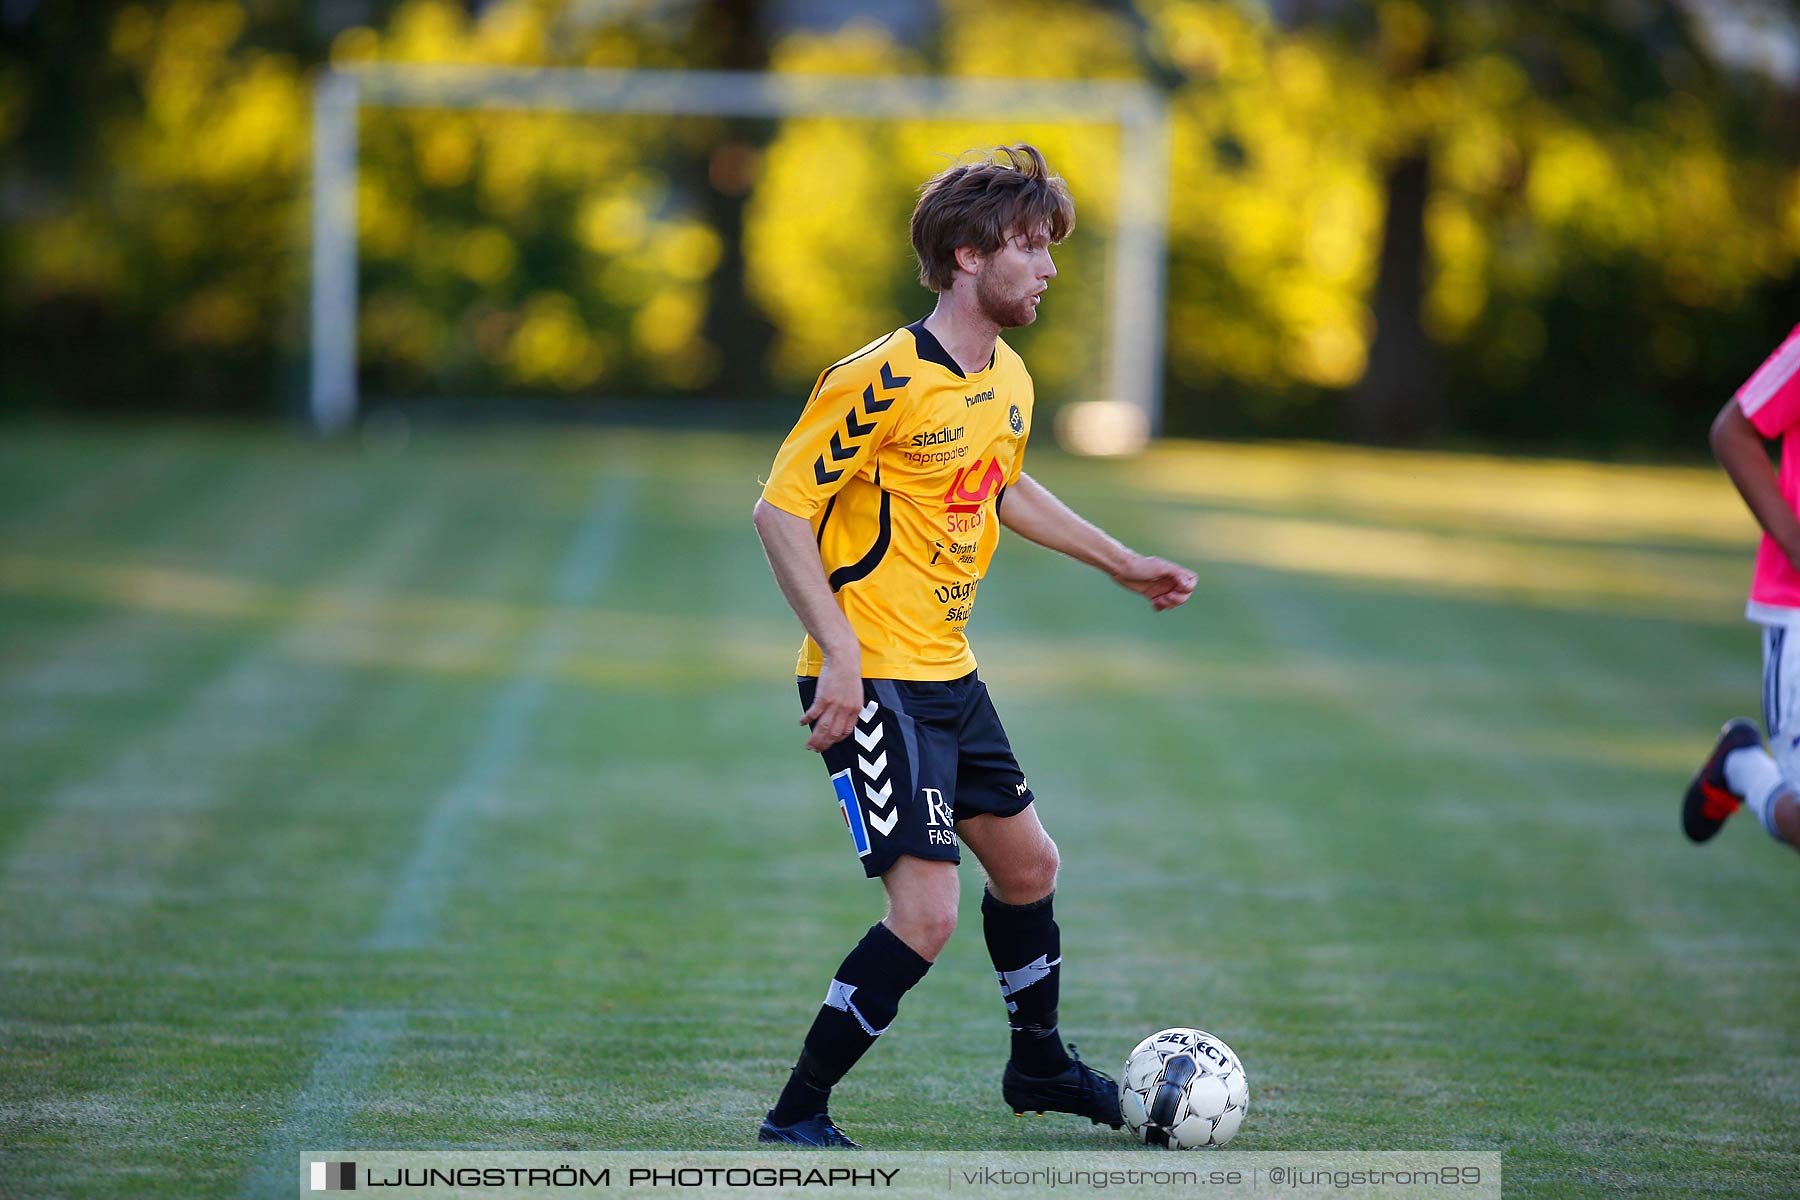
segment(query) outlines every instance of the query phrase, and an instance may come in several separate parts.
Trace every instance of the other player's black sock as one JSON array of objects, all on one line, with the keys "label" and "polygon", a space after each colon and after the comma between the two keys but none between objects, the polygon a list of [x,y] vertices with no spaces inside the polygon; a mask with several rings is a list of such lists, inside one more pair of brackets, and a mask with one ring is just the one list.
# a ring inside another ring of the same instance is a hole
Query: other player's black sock
[{"label": "other player's black sock", "polygon": [[1070,1061],[1057,1028],[1060,963],[1060,933],[1053,916],[1052,894],[1027,905],[1006,905],[987,891],[982,900],[984,935],[1009,1013],[1012,1059],[1017,1068],[1028,1075],[1044,1077],[1058,1074]]},{"label": "other player's black sock", "polygon": [[769,1119],[783,1126],[826,1111],[829,1092],[895,1019],[901,997],[922,979],[931,965],[883,924],[877,922],[843,961],[830,985],[826,999],[805,1038],[803,1051]]}]

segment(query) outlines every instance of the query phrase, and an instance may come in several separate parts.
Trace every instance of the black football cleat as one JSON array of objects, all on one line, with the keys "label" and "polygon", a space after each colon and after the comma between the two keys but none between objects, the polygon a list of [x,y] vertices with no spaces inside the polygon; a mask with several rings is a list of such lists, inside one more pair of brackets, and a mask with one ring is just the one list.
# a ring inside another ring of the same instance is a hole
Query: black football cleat
[{"label": "black football cleat", "polygon": [[1062,1112],[1087,1117],[1094,1123],[1120,1128],[1123,1124],[1118,1083],[1080,1061],[1074,1046],[1069,1045],[1072,1062],[1059,1074],[1046,1078],[1029,1076],[1020,1071],[1009,1061],[1003,1074],[1003,1096],[1016,1115],[1023,1116],[1027,1112]]},{"label": "black football cleat", "polygon": [[1760,732],[1752,721],[1737,717],[1725,725],[1713,750],[1687,788],[1682,805],[1682,825],[1687,838],[1696,843],[1705,842],[1717,834],[1726,820],[1741,806],[1743,798],[1731,790],[1725,775],[1724,764],[1726,758],[1732,751],[1763,744]]},{"label": "black football cleat", "polygon": [[860,1149],[859,1144],[854,1142],[838,1129],[827,1114],[818,1114],[785,1126],[775,1125],[766,1115],[757,1135],[758,1143],[775,1143],[826,1149]]}]

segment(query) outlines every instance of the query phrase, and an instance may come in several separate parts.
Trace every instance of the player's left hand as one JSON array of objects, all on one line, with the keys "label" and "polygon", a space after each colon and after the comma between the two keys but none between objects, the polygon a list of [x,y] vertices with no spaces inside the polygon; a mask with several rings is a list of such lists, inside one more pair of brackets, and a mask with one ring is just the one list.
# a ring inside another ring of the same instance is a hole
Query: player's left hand
[{"label": "player's left hand", "polygon": [[1154,610],[1160,612],[1179,606],[1190,598],[1197,584],[1197,576],[1195,572],[1160,557],[1137,555],[1122,569],[1111,576],[1116,583],[1149,599]]}]

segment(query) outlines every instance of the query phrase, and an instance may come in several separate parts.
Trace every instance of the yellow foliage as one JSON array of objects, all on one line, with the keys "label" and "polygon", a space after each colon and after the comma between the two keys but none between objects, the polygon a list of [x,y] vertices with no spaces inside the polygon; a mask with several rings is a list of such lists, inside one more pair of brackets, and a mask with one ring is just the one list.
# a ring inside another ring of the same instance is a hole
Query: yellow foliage
[{"label": "yellow foliage", "polygon": [[244,296],[226,287],[216,286],[207,289],[176,307],[170,321],[171,332],[178,341],[195,345],[228,346],[244,341],[252,332],[258,316],[256,309]]},{"label": "yellow foliage", "polygon": [[1787,182],[1782,208],[1784,215],[1784,225],[1790,254],[1794,257],[1800,257],[1800,168],[1796,168]]},{"label": "yellow foliage", "polygon": [[1611,159],[1592,137],[1571,126],[1546,133],[1536,146],[1528,185],[1531,207],[1542,219],[1553,222],[1573,221],[1583,214],[1597,197],[1618,190],[1619,182]]},{"label": "yellow foliage", "polygon": [[446,336],[443,320],[410,291],[406,293],[382,292],[371,296],[364,302],[358,332],[364,354],[380,359],[392,359],[415,363],[429,362],[439,353]]},{"label": "yellow foliage", "polygon": [[905,276],[908,252],[902,206],[908,188],[881,150],[886,140],[870,123],[823,119],[790,120],[764,157],[762,178],[746,206],[744,245],[749,287],[781,331],[776,348],[776,368],[792,381],[804,380],[871,337],[902,323],[901,314],[870,281]]},{"label": "yellow foliage", "polygon": [[478,61],[468,47],[468,26],[467,9],[452,0],[406,0],[393,12],[383,44],[383,57],[393,61],[434,62]]},{"label": "yellow foliage", "polygon": [[672,358],[686,350],[698,335],[704,315],[705,294],[698,288],[668,287],[659,291],[637,310],[632,319],[632,334],[634,343],[648,355],[657,358]]},{"label": "yellow foliage", "polygon": [[1024,7],[984,0],[943,0],[939,8],[943,19],[944,71],[955,76],[1026,78],[1138,78],[1141,72],[1136,62],[1131,30],[1122,16],[1087,4],[1058,0],[1037,0]]},{"label": "yellow foliage", "polygon": [[652,247],[652,265],[666,277],[677,282],[699,282],[710,276],[722,255],[722,245],[716,232],[706,225],[694,222],[667,225],[661,230]]},{"label": "yellow foliage", "polygon": [[1408,69],[1423,59],[1433,33],[1433,20],[1429,14],[1410,0],[1382,0],[1376,7],[1382,53],[1398,71]]},{"label": "yellow foliage", "polygon": [[1269,24],[1264,10],[1247,6],[1174,2],[1153,6],[1151,47],[1162,50],[1171,62],[1202,84],[1234,85],[1243,83],[1264,73],[1264,44]]},{"label": "yellow foliage", "polygon": [[64,214],[35,226],[32,237],[16,243],[20,259],[20,275],[57,290],[109,292],[116,290],[125,282],[125,265],[117,244],[77,215]]},{"label": "yellow foliage", "polygon": [[[1140,51],[1183,77],[1172,96],[1170,356],[1182,380],[1238,382],[1277,396],[1296,384],[1351,387],[1365,368],[1387,172],[1400,154],[1429,150],[1427,329],[1450,343],[1482,330],[1483,354],[1524,362],[1550,342],[1537,305],[1577,257],[1644,261],[1678,302],[1729,307],[1800,260],[1800,172],[1740,153],[1699,98],[1671,92],[1613,128],[1542,97],[1504,46],[1423,63],[1445,8],[1415,0],[1380,0],[1367,44],[1273,21],[1266,6],[1222,0],[1137,0],[1143,39],[1119,10],[1078,0],[944,0],[933,63],[871,22],[784,38],[773,50],[775,72],[868,75],[944,70],[960,77],[1140,78]],[[469,330],[511,380],[533,387],[586,388],[628,370],[678,386],[700,385],[719,365],[702,335],[706,282],[724,255],[717,233],[697,222],[691,197],[644,164],[670,144],[688,149],[694,125],[657,118],[412,110],[364,114],[357,186],[359,250],[374,277],[359,335],[371,357],[428,371],[468,348],[448,331]],[[304,194],[311,81],[294,60],[252,46],[244,0],[125,2],[97,33],[142,98],[142,109],[110,116],[99,140],[114,174],[104,198],[24,224],[14,259],[23,282],[117,294],[135,285],[124,264],[140,251],[157,257],[178,296],[163,324],[183,343],[223,347],[264,334],[295,293],[294,213],[269,195]],[[1072,184],[1081,218],[1038,326],[1016,333],[1044,393],[1093,393],[1099,375],[1107,242],[1121,187],[1116,134],[1098,124],[807,118],[781,124],[746,203],[746,285],[778,327],[776,371],[799,386],[847,350],[926,310],[933,298],[916,284],[905,222],[919,183],[969,148],[1031,139]],[[462,0],[403,0],[379,29],[348,29],[332,40],[331,62],[635,65],[669,62],[671,51],[617,13],[643,17],[656,6],[576,6],[568,0],[494,0],[473,17]],[[1699,354],[1692,336],[1662,327],[1646,351],[1673,373]],[[16,136],[28,99],[12,74],[0,72],[0,145]],[[275,268],[227,275],[225,240],[256,247]],[[1562,45],[1564,68],[1598,88],[1606,61]],[[573,248],[564,274],[544,278],[544,246],[560,238]]]},{"label": "yellow foliage", "polygon": [[158,33],[158,20],[144,4],[130,4],[121,9],[114,20],[109,39],[109,47],[114,57],[140,66],[153,51]]},{"label": "yellow foliage", "polygon": [[606,362],[598,344],[591,338],[571,297],[559,292],[541,292],[530,297],[509,345],[506,360],[512,375],[519,382],[568,390],[588,385],[600,376]]},{"label": "yellow foliage", "polygon": [[292,133],[307,123],[307,97],[292,61],[264,54],[248,58],[240,75],[213,97],[196,140],[200,151],[194,164],[196,177],[224,187],[263,174],[286,176],[294,174],[304,158],[305,145]]},{"label": "yellow foliage", "polygon": [[502,231],[492,226],[469,230],[462,236],[457,246],[457,258],[460,269],[471,281],[484,286],[492,286],[510,274],[516,265],[517,253],[513,241]]},{"label": "yellow foliage", "polygon": [[1365,322],[1342,320],[1333,322],[1316,321],[1302,331],[1289,361],[1294,374],[1304,381],[1326,387],[1349,387],[1360,378],[1366,366],[1368,339]]},{"label": "yellow foliage", "polygon": [[476,156],[476,141],[474,132],[460,113],[433,113],[415,140],[418,171],[422,180],[430,186],[447,188],[462,185],[468,178]]},{"label": "yellow foliage", "polygon": [[[1115,132],[1088,124],[904,120],[878,122],[809,118],[786,121],[764,158],[760,179],[747,204],[744,246],[749,287],[778,328],[775,369],[793,387],[809,385],[823,367],[872,337],[927,312],[935,298],[917,284],[907,223],[919,186],[967,151],[1026,140],[1036,144],[1070,184],[1078,210],[1078,232],[1054,253],[1061,273],[1044,305],[1042,324],[1008,336],[1026,352],[1041,393],[1078,389],[1085,399],[1099,390],[1100,335],[1104,325],[1104,240],[1115,206],[1119,167]],[[946,7],[943,41],[952,69],[960,74],[1066,77],[1132,75],[1130,34],[1117,17],[1072,4],[1034,5],[1028,9],[960,3]],[[904,73],[917,68],[917,60],[873,27],[854,25],[831,35],[803,34],[787,37],[774,49],[773,64],[779,72]]]},{"label": "yellow foliage", "polygon": [[1426,232],[1436,270],[1428,286],[1425,317],[1427,327],[1439,340],[1452,341],[1468,330],[1487,304],[1488,236],[1461,196],[1441,192],[1430,200],[1426,213]]},{"label": "yellow foliage", "polygon": [[357,207],[359,252],[379,258],[393,258],[404,252],[411,240],[414,216],[399,199],[394,196],[386,180],[375,174],[365,172],[360,175],[357,188]]},{"label": "yellow foliage", "polygon": [[380,55],[381,36],[375,31],[361,25],[342,30],[333,40],[330,50],[330,60],[334,66],[348,66],[377,59]]},{"label": "yellow foliage", "polygon": [[577,234],[584,246],[598,255],[617,255],[642,244],[649,226],[648,212],[640,190],[623,187],[613,192],[593,195],[583,203],[577,225]]},{"label": "yellow foliage", "polygon": [[492,4],[484,9],[476,31],[473,49],[479,60],[485,62],[527,65],[543,62],[549,39],[549,24],[545,8],[526,3]]}]

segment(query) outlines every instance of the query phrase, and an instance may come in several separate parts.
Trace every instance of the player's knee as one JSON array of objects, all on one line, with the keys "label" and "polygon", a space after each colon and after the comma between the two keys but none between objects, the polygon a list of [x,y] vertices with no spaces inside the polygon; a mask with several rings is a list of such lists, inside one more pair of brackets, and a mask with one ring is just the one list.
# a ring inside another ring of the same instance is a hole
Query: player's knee
[{"label": "player's knee", "polygon": [[990,871],[989,890],[1003,903],[1018,905],[1032,903],[1048,895],[1054,890],[1059,866],[1059,856],[1055,843],[1045,836],[1038,850]]},{"label": "player's knee", "polygon": [[926,921],[925,936],[933,948],[933,957],[944,948],[954,933],[957,923],[957,912],[953,909],[930,914]]},{"label": "player's knee", "polygon": [[916,952],[928,960],[934,960],[953,935],[957,922],[957,914],[954,905],[947,907],[932,905],[915,907],[890,913],[889,921],[897,936]]},{"label": "player's knee", "polygon": [[1029,902],[1050,894],[1054,890],[1060,862],[1058,850],[1051,838],[1044,837],[1041,852],[1027,864],[1021,890],[1031,892]]},{"label": "player's knee", "polygon": [[1800,852],[1800,799],[1791,788],[1774,798],[1771,814],[1774,831],[1778,838]]}]

